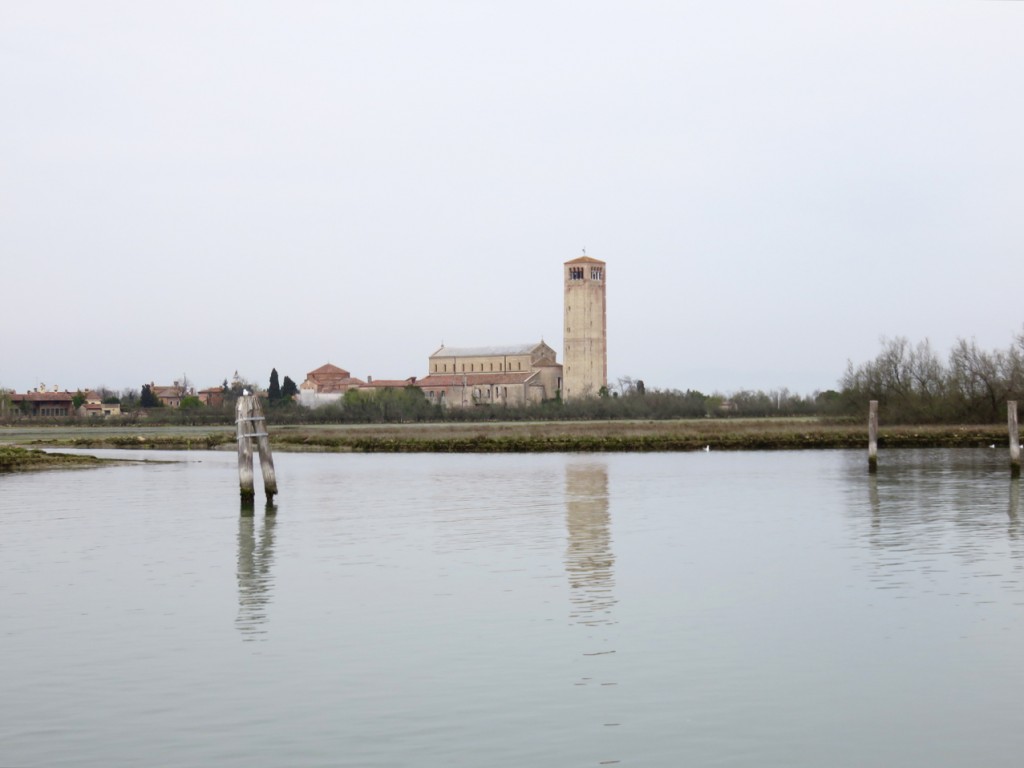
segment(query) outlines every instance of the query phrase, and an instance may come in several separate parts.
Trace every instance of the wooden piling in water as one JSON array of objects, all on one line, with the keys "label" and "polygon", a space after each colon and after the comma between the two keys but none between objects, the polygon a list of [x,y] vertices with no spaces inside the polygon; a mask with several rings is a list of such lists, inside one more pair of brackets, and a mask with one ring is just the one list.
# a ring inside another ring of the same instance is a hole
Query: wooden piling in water
[{"label": "wooden piling in water", "polygon": [[249,435],[251,428],[251,423],[248,418],[248,396],[240,396],[236,404],[236,433],[238,457],[238,467],[241,498],[243,505],[252,505],[254,498],[254,481],[252,447]]},{"label": "wooden piling in water", "polygon": [[[269,444],[269,437],[264,418],[257,434],[257,446],[260,459],[260,464],[267,503],[272,504],[273,498],[277,493],[277,483],[273,460]],[[259,418],[263,419],[262,411],[257,399],[255,409]]]},{"label": "wooden piling in water", "polygon": [[878,422],[878,400],[871,400],[869,404],[868,435],[869,440],[868,451],[868,464],[869,472],[873,473],[877,472],[877,444]]},{"label": "wooden piling in water", "polygon": [[1020,476],[1020,453],[1021,453],[1019,440],[1018,419],[1017,401],[1007,401],[1010,456],[1010,465],[1011,477],[1016,478]]},{"label": "wooden piling in water", "polygon": [[277,483],[265,420],[257,395],[242,395],[238,400],[236,406],[236,432],[238,444],[238,458],[240,493],[243,507],[252,506],[255,497],[253,459],[253,442],[256,442],[259,454],[265,494],[270,505],[277,490]]}]

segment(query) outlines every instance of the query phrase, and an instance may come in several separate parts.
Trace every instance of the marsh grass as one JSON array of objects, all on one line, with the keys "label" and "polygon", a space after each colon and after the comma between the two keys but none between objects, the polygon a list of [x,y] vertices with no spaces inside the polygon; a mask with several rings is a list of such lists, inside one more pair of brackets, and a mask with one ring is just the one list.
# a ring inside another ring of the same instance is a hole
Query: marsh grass
[{"label": "marsh grass", "polygon": [[102,463],[100,459],[90,456],[50,453],[40,450],[23,448],[14,446],[0,445],[0,472],[14,472],[46,469],[96,466]]},{"label": "marsh grass", "polygon": [[[534,422],[446,423],[343,425],[282,425],[270,428],[272,445],[275,450],[305,452],[467,452],[477,453],[566,452],[633,452],[713,450],[780,450],[858,448],[867,446],[867,424],[829,423],[812,418],[768,419]],[[185,430],[176,427],[108,429],[101,433],[84,428],[62,427],[17,435],[0,433],[0,442],[83,448],[137,448],[175,450],[235,449],[234,429]],[[993,425],[930,425],[881,428],[878,447],[971,447],[1007,444],[1007,428]]]}]

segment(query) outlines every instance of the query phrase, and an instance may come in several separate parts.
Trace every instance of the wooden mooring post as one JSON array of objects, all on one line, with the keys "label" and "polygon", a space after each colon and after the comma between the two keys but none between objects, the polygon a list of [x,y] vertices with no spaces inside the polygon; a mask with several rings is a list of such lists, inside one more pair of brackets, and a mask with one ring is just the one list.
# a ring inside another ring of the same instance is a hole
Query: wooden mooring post
[{"label": "wooden mooring post", "polygon": [[869,473],[873,473],[877,472],[877,445],[878,423],[878,400],[871,400],[869,404],[868,435],[869,442],[868,449],[868,465]]},{"label": "wooden mooring post", "polygon": [[1009,444],[1010,452],[1010,465],[1011,477],[1016,478],[1020,476],[1021,463],[1020,458],[1021,451],[1019,439],[1018,420],[1017,401],[1007,401],[1008,419]]},{"label": "wooden mooring post", "polygon": [[277,490],[277,483],[265,420],[257,395],[244,394],[238,398],[236,409],[236,421],[240,491],[243,507],[253,504],[255,495],[253,461],[253,442],[256,443],[259,455],[265,493],[269,510]]}]

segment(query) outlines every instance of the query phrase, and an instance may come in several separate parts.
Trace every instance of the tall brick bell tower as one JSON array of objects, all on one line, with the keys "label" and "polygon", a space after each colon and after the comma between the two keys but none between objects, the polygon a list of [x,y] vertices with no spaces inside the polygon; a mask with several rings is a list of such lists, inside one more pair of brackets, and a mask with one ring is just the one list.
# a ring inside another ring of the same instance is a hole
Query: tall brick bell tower
[{"label": "tall brick bell tower", "polygon": [[563,399],[567,401],[597,396],[602,388],[607,387],[606,272],[605,262],[584,255],[564,263],[564,302]]}]

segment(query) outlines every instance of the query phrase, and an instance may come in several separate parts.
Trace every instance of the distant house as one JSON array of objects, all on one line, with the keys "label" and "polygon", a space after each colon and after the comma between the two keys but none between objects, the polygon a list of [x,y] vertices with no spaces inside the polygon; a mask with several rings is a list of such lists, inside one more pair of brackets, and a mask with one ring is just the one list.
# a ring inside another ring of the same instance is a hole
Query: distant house
[{"label": "distant house", "polygon": [[309,407],[314,407],[340,400],[347,391],[360,388],[366,385],[365,381],[352,377],[349,372],[334,365],[328,363],[307,373],[307,377],[299,387],[298,399],[300,404]]},{"label": "distant house", "polygon": [[103,403],[100,394],[94,391],[89,391],[85,396],[85,402],[78,409],[78,415],[85,417],[98,418],[107,418],[113,416],[121,416],[121,409],[119,403]]},{"label": "distant house", "polygon": [[562,387],[562,366],[556,362],[556,352],[542,341],[538,343],[487,347],[447,347],[443,345],[428,358],[428,376],[417,381],[416,386],[420,387],[429,401],[451,407],[498,404],[516,405],[533,404],[557,397]]},{"label": "distant house", "polygon": [[224,388],[218,386],[200,390],[197,394],[199,401],[208,407],[217,408],[222,407],[224,403]]},{"label": "distant house", "polygon": [[57,391],[56,385],[47,392],[44,384],[35,390],[24,394],[11,393],[8,398],[12,404],[20,407],[30,415],[42,417],[68,417],[73,416],[75,412],[72,393],[65,391]]},{"label": "distant house", "polygon": [[150,389],[154,396],[161,401],[164,406],[172,408],[177,408],[181,406],[181,401],[184,397],[196,395],[194,389],[178,381],[174,381],[172,385],[169,386],[150,384]]}]

